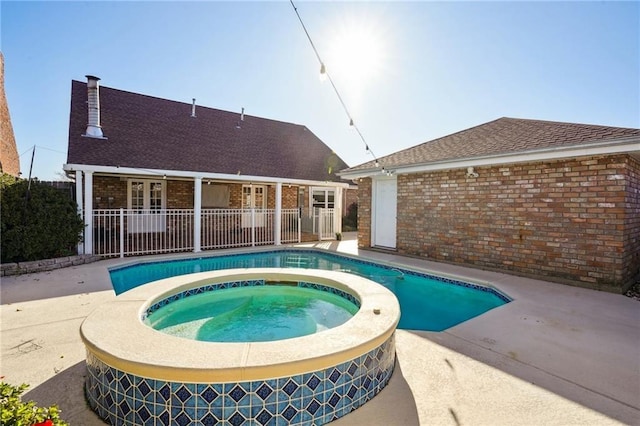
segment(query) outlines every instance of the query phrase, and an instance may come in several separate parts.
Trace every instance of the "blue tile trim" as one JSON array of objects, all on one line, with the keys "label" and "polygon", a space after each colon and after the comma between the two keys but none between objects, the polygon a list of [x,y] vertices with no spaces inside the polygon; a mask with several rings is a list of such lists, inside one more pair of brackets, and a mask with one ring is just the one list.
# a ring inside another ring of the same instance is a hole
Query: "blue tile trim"
[{"label": "blue tile trim", "polygon": [[[257,252],[260,254],[310,254],[319,255],[339,260],[349,260],[360,264],[382,268],[391,271],[397,271],[403,274],[435,280],[443,283],[465,287],[493,294],[506,303],[510,303],[513,299],[508,296],[497,289],[476,284],[416,271],[397,266],[392,266],[367,260],[360,259],[356,257],[346,256],[319,250],[305,249],[270,250]],[[216,256],[203,256],[194,258],[175,260],[170,260],[147,262],[142,262],[120,267],[109,268],[109,272],[120,271],[136,267],[142,265],[158,265],[185,260],[193,261],[209,259],[214,257],[221,258],[229,257],[227,258],[246,256],[248,253],[235,253]]]},{"label": "blue tile trim", "polygon": [[[146,320],[147,317],[159,309],[175,301],[211,291],[233,288],[253,286],[265,286],[265,279],[257,279],[255,280],[235,281],[215,284],[211,284],[187,290],[180,293],[174,294],[159,301],[153,304],[142,313],[142,321]],[[358,298],[351,294],[339,289],[324,285],[300,281],[297,287],[305,288],[309,288],[334,294],[343,298],[349,301],[359,308],[362,304]]]},{"label": "blue tile trim", "polygon": [[395,334],[386,341],[366,354],[332,367],[299,375],[247,382],[225,383],[205,383],[169,382],[136,376],[109,366],[87,349],[87,374],[85,382],[85,394],[92,410],[108,423],[129,426],[137,425],[202,424],[303,425],[322,424],[345,415],[366,403],[388,384],[395,366]]}]

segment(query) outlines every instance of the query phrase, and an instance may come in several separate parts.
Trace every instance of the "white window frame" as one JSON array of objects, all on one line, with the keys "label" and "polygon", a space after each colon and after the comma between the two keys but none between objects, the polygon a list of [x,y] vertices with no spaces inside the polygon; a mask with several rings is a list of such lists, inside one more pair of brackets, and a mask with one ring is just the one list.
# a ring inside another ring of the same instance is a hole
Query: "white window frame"
[{"label": "white window frame", "polygon": [[[130,212],[127,216],[127,225],[128,233],[157,232],[164,232],[166,228],[166,216],[164,212],[166,208],[166,181],[162,180],[140,179],[131,178],[127,180],[127,207]],[[143,208],[134,210],[132,197],[133,193],[132,186],[134,183],[143,184]],[[153,184],[161,184],[160,198],[160,209],[154,208],[152,211],[151,200],[151,188]]]},{"label": "white window frame", "polygon": [[[320,208],[335,208],[336,200],[336,192],[335,188],[325,187],[311,187],[309,193],[309,201],[310,211],[314,208],[320,206],[315,206],[313,195],[316,192],[324,192],[325,196],[324,205]],[[329,197],[330,192],[333,194],[333,205],[330,206]]]},{"label": "white window frame", "polygon": [[[259,211],[266,209],[268,189],[266,185],[242,184],[242,198],[241,207],[243,210],[254,209],[258,210],[254,214],[254,220],[253,224],[257,227],[264,227],[266,222],[266,212]],[[252,213],[248,212],[242,214],[242,228],[252,227]],[[258,188],[262,191],[262,201],[261,205],[256,205],[256,193]],[[250,189],[249,193],[249,197],[247,200],[245,193],[246,193],[245,189]]]}]

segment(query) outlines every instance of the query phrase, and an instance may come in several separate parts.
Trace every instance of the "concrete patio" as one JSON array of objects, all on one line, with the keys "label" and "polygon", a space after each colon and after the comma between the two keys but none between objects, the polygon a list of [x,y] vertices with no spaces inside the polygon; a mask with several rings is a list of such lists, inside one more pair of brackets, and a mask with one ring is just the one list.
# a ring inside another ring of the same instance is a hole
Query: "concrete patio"
[{"label": "concrete patio", "polygon": [[[332,424],[345,425],[579,425],[640,424],[640,303],[625,296],[572,287],[548,282],[370,251],[360,251],[361,256],[493,285],[513,298],[511,302],[441,333],[396,331],[397,367],[389,384],[374,400]],[[106,268],[135,260],[128,258],[109,260],[48,272],[3,278],[0,289],[1,343],[0,375],[3,381],[15,384],[28,383],[31,387],[24,397],[43,405],[57,404],[62,410],[62,418],[74,425],[99,425],[104,424],[87,406],[84,397],[85,352],[78,330],[84,318],[100,304],[115,299]],[[298,245],[354,254],[359,252],[352,236],[340,242],[323,242]],[[181,254],[177,257],[188,257],[194,254]]]}]

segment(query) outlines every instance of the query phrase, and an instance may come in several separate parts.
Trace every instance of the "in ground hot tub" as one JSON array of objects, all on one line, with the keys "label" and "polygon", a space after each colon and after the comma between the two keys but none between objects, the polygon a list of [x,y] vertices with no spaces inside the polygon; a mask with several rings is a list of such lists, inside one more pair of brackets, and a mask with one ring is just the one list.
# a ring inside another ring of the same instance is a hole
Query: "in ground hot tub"
[{"label": "in ground hot tub", "polygon": [[[389,382],[395,363],[394,332],[400,316],[399,305],[394,295],[382,286],[364,278],[342,272],[270,268],[266,269],[239,269],[207,272],[169,278],[142,286],[118,296],[115,301],[101,306],[85,320],[81,327],[81,335],[87,349],[87,368],[86,391],[90,406],[103,418],[113,424],[137,425],[202,423],[207,424],[322,424],[343,416],[370,400]],[[144,323],[150,314],[174,302],[205,293],[240,287],[267,286],[275,282],[332,293],[358,306],[352,318],[338,326],[305,336],[272,341],[224,343],[203,341],[171,335],[156,330]]]}]

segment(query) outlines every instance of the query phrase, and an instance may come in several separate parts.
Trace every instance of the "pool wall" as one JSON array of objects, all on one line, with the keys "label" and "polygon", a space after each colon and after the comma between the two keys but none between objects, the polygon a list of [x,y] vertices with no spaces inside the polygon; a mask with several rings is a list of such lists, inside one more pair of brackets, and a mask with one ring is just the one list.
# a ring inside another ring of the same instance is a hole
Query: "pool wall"
[{"label": "pool wall", "polygon": [[[87,348],[86,394],[91,408],[107,421],[117,425],[198,424],[240,425],[245,424],[270,425],[282,424],[299,425],[323,424],[343,416],[370,400],[388,383],[395,365],[395,348],[394,333],[400,313],[396,298],[385,288],[366,279],[341,272],[268,268],[206,272],[171,278],[142,286],[119,296],[116,301],[99,308],[82,325],[81,334]],[[314,335],[272,342],[240,343],[218,343],[194,341],[160,333],[143,324],[142,319],[150,309],[204,289],[210,291],[231,286],[260,285],[267,279],[297,280],[305,286],[314,285],[360,302],[360,309],[353,318],[340,326]]]}]

